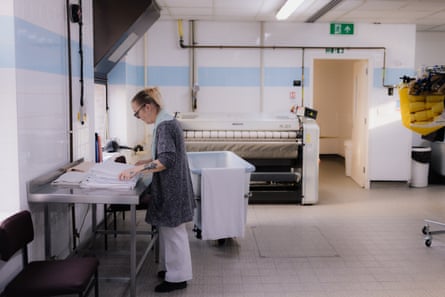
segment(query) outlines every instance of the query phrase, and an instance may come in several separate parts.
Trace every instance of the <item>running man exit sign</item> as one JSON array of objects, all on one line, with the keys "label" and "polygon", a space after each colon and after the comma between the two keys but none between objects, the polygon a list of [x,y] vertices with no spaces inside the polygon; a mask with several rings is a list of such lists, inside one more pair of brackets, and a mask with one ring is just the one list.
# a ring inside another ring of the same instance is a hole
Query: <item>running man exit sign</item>
[{"label": "running man exit sign", "polygon": [[353,35],[354,33],[354,24],[350,23],[331,23],[330,26],[330,34],[333,35]]}]

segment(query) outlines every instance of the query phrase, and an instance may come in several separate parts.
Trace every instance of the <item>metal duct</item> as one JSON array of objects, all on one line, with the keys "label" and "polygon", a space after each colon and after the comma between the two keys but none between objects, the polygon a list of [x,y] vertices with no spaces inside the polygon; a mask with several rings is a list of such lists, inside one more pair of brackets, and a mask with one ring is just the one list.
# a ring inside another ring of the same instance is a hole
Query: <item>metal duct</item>
[{"label": "metal duct", "polygon": [[312,23],[319,19],[321,17],[328,12],[337,5],[344,0],[331,0],[331,1],[321,8],[321,9],[316,12],[305,21],[307,23]]},{"label": "metal duct", "polygon": [[133,0],[129,1],[115,0],[94,0],[93,4],[94,20],[94,54],[95,80],[106,80],[109,72],[143,35],[160,16],[160,8],[154,0]]}]

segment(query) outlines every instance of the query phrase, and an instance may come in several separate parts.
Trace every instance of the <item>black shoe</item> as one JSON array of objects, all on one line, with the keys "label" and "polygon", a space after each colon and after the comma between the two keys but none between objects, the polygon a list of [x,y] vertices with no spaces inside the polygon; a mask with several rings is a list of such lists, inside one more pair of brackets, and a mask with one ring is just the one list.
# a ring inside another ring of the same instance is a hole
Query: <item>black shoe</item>
[{"label": "black shoe", "polygon": [[154,291],[157,292],[170,292],[176,290],[183,289],[187,287],[187,283],[186,281],[180,282],[173,282],[163,281],[162,283],[156,286]]},{"label": "black shoe", "polygon": [[164,270],[159,271],[157,273],[157,277],[161,279],[165,279],[166,271]]}]

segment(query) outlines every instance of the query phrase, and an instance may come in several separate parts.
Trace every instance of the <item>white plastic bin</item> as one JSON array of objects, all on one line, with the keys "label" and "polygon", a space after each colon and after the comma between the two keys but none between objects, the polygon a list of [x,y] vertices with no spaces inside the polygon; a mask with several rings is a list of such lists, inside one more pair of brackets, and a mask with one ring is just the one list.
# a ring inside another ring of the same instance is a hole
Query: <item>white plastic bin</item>
[{"label": "white plastic bin", "polygon": [[249,187],[250,179],[250,174],[255,171],[255,166],[246,161],[234,153],[230,151],[209,151],[205,152],[188,152],[187,154],[189,162],[190,172],[191,170],[192,178],[193,188],[195,196],[201,196],[201,182],[200,177],[202,168],[245,168],[246,174],[244,182],[246,183],[246,189],[250,188]]},{"label": "white plastic bin", "polygon": [[[197,206],[195,210],[194,222],[197,233],[197,237],[200,238],[200,231],[202,230],[201,221],[201,206],[200,202],[201,192],[201,172],[203,168],[245,168],[245,179],[238,182],[244,183],[245,195],[247,198],[249,193],[250,176],[255,170],[255,166],[246,161],[231,151],[209,151],[207,152],[187,152],[191,174],[194,193],[196,198]],[[244,210],[245,220],[247,213],[248,198],[244,199]]]},{"label": "white plastic bin", "polygon": [[345,153],[344,151],[345,157],[345,175],[347,176],[351,176],[352,167],[351,163],[352,155],[352,141],[350,140],[346,140],[344,141],[344,145]]},{"label": "white plastic bin", "polygon": [[411,154],[411,181],[410,185],[413,187],[426,187],[428,184],[429,165],[431,158],[431,148],[429,147],[413,146]]}]

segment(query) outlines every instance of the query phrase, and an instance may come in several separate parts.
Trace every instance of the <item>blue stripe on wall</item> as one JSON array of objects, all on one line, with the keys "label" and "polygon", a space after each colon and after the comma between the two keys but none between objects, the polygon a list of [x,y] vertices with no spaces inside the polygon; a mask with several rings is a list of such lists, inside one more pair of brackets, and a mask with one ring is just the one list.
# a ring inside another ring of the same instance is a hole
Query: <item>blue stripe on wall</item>
[{"label": "blue stripe on wall", "polygon": [[19,68],[43,72],[59,74],[67,74],[67,63],[66,50],[67,46],[66,39],[59,35],[25,21],[15,18],[16,52],[16,67]]},{"label": "blue stripe on wall", "polygon": [[[90,47],[83,46],[83,60],[84,78],[92,79],[94,74],[93,49]],[[79,47],[79,43],[75,41],[72,41],[71,44],[72,75],[79,77],[80,75],[80,62]],[[65,74],[64,72],[59,74]]]},{"label": "blue stripe on wall", "polygon": [[[260,68],[237,68],[217,67],[205,68],[207,67],[199,68],[199,84],[202,86],[213,87],[217,86],[236,87],[252,87],[260,87]],[[148,68],[148,85],[165,86],[176,86],[187,87],[189,84],[189,67],[152,66]],[[267,67],[264,71],[264,85],[267,87],[292,87],[293,80],[302,80],[301,71],[301,67]],[[109,83],[114,84],[130,84],[140,86],[144,86],[143,67],[128,64],[124,62],[119,62],[108,75]],[[305,85],[309,85],[309,77],[310,71],[306,67],[304,72],[305,78]]]},{"label": "blue stripe on wall", "polygon": [[266,67],[264,70],[264,86],[269,87],[293,87],[293,80],[301,80],[302,78],[301,71],[301,67]]},{"label": "blue stripe on wall", "polygon": [[[0,68],[17,68],[57,74],[67,75],[67,41],[65,37],[20,19],[9,16],[0,16]],[[260,67],[200,67],[198,70],[199,84],[203,86],[218,87],[222,86],[233,87],[257,87],[261,86],[260,77]],[[189,67],[161,66],[152,66],[147,69],[149,85],[168,86],[188,86],[190,81],[189,74]],[[290,87],[294,79],[301,80],[301,67],[265,67],[264,72],[264,87]],[[109,76],[110,82],[117,83],[124,83],[136,85],[144,85],[143,66],[137,66],[123,63],[119,63],[113,70],[114,74]],[[416,76],[415,69],[387,68],[385,74],[385,85],[396,85],[400,83],[400,77],[405,75]],[[93,48],[84,45],[83,51],[84,55],[84,76],[91,79],[94,72],[93,65]],[[72,40],[71,47],[73,76],[79,76],[80,72],[78,49],[78,42]],[[375,68],[373,75],[373,86],[380,89],[383,85],[383,72],[381,68]],[[305,86],[309,85],[309,69],[305,67]]]},{"label": "blue stripe on wall", "polygon": [[0,68],[10,68],[14,67],[14,50],[15,52],[14,43],[14,34],[13,36],[14,28],[14,21],[13,17],[7,16],[0,16],[0,37],[1,35],[0,42]]},{"label": "blue stripe on wall", "polygon": [[311,75],[310,68],[306,67],[304,69],[304,85],[305,87],[310,85],[311,84],[310,77],[311,79]]},{"label": "blue stripe on wall", "polygon": [[150,66],[147,71],[148,75],[148,85],[157,86],[188,86],[190,82],[189,75],[189,67],[183,66],[185,67],[165,66]]},{"label": "blue stripe on wall", "polygon": [[143,66],[139,66],[128,64],[127,65],[127,83],[132,85],[139,86],[144,86],[144,68]]},{"label": "blue stripe on wall", "polygon": [[116,64],[109,73],[107,78],[108,78],[109,85],[110,84],[118,85],[127,83],[126,82],[126,73],[125,71],[126,67],[125,63],[121,62],[120,62]]},{"label": "blue stripe on wall", "polygon": [[256,87],[260,86],[260,68],[242,68],[216,67],[200,67],[198,70],[199,85],[209,87],[219,86],[242,87]]},{"label": "blue stripe on wall", "polygon": [[381,68],[374,68],[373,78],[374,80],[372,85],[376,88],[382,88],[384,83],[384,85],[397,85],[401,83],[403,81],[399,78],[406,75],[411,77],[416,76],[416,73],[414,69],[398,68],[387,68],[385,72],[385,80],[383,84],[383,69]]},{"label": "blue stripe on wall", "polygon": [[137,86],[144,86],[144,67],[142,66],[133,65],[123,62],[119,62],[110,72],[108,75],[108,80],[110,84],[125,84]]},{"label": "blue stripe on wall", "polygon": [[[18,18],[14,18],[10,16],[0,16],[0,67],[5,68],[17,67],[16,68],[63,75],[68,75],[67,54],[67,40],[66,36],[60,35]],[[92,78],[94,73],[93,64],[93,48],[83,44],[84,65],[83,63],[85,78]],[[72,40],[71,45],[72,66],[73,76],[80,76],[80,67],[79,42]]]}]

